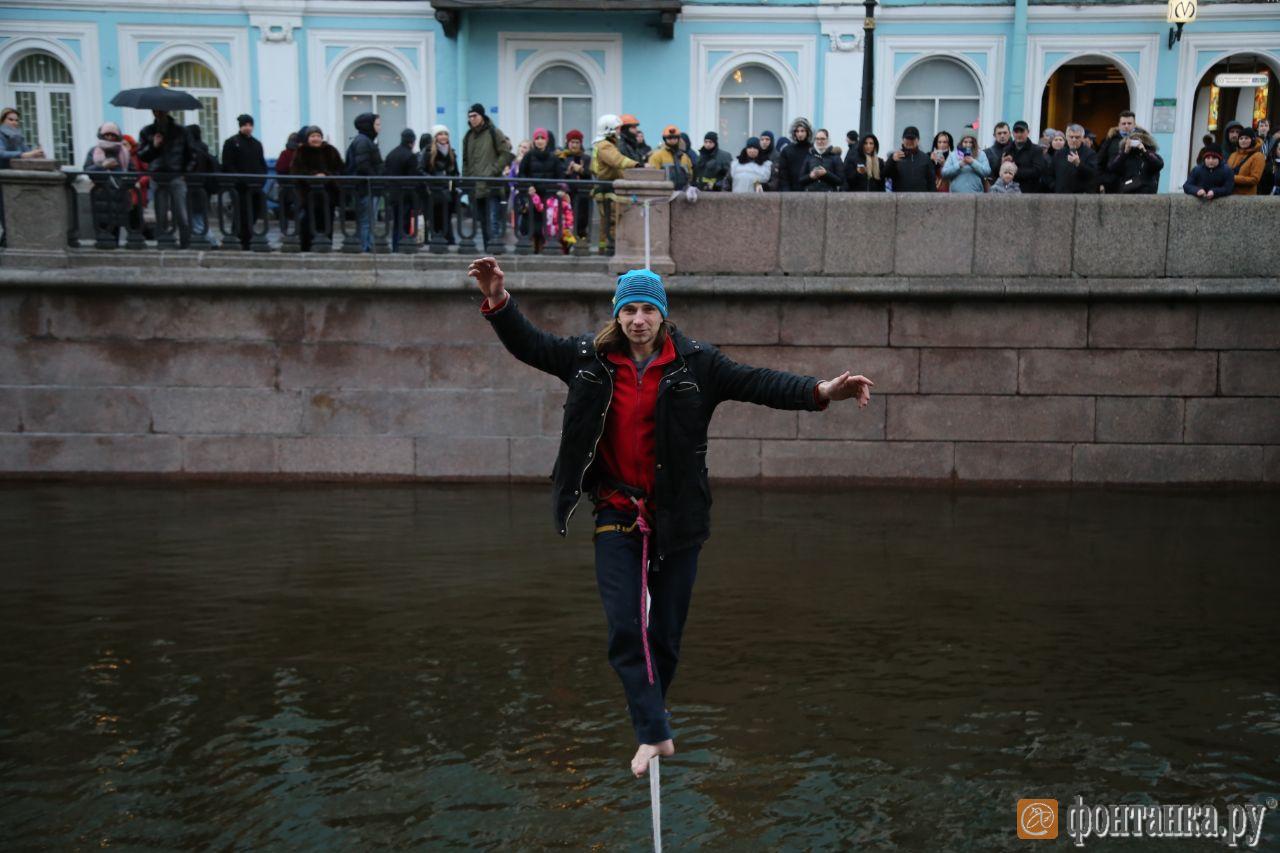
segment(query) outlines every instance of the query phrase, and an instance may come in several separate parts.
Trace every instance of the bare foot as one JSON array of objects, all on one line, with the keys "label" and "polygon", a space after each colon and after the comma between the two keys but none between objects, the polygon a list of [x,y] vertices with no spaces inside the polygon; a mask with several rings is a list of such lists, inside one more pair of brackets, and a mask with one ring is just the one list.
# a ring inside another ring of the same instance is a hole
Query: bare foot
[{"label": "bare foot", "polygon": [[644,775],[647,771],[650,759],[656,756],[671,756],[675,752],[673,740],[669,739],[656,744],[641,744],[631,762],[631,769],[634,775],[638,778]]}]

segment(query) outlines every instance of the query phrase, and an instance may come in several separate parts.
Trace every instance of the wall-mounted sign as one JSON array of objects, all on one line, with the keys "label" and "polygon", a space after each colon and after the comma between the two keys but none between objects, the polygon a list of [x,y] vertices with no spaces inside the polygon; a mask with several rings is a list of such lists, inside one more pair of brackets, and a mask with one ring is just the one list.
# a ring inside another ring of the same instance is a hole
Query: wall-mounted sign
[{"label": "wall-mounted sign", "polygon": [[1213,84],[1221,88],[1238,87],[1261,87],[1268,85],[1268,75],[1264,73],[1259,74],[1237,73],[1220,73],[1215,76]]},{"label": "wall-mounted sign", "polygon": [[1168,7],[1167,22],[1177,24],[1183,24],[1196,22],[1197,3],[1193,0],[1169,0]]}]

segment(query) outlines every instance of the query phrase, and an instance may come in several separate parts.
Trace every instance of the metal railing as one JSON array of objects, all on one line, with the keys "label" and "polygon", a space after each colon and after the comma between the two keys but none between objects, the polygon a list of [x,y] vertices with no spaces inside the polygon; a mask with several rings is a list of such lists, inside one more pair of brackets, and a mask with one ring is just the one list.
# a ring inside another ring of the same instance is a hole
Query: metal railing
[{"label": "metal railing", "polygon": [[[224,247],[258,252],[445,253],[456,243],[459,252],[472,253],[483,243],[485,252],[529,254],[542,247],[578,256],[596,254],[613,255],[618,209],[612,181],[418,176],[398,177],[318,176],[81,171],[67,172],[72,214],[69,242],[72,246],[132,250]],[[87,194],[88,210],[81,218],[76,199]],[[90,222],[91,238],[79,224],[82,218]],[[88,183],[88,193],[77,192],[76,185]]]}]

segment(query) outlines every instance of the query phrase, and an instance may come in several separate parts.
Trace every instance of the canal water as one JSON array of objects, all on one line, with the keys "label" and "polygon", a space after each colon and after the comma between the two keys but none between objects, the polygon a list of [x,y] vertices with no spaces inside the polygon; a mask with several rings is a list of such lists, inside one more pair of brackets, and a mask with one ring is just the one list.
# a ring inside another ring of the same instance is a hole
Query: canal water
[{"label": "canal water", "polygon": [[[587,515],[575,516],[567,541],[553,534],[546,488],[496,486],[352,487],[18,486],[0,486],[0,832],[10,849],[645,849],[649,842],[648,785],[627,773],[634,746],[619,685],[605,658],[603,617],[592,569]],[[1280,495],[1257,492],[768,490],[719,488],[684,643],[683,665],[670,693],[679,753],[662,764],[667,849],[781,849],[1026,850],[1015,834],[1015,802],[1031,796],[1102,803],[1264,803],[1280,791]],[[1087,848],[1220,849],[1220,842],[1090,840]],[[1258,850],[1280,846],[1280,814],[1267,813]]]}]

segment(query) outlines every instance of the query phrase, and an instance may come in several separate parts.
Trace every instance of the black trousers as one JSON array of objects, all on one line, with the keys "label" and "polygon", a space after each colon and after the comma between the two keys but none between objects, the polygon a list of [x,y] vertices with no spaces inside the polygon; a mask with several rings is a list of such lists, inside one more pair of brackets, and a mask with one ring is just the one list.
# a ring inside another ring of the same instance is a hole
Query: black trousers
[{"label": "black trousers", "polygon": [[[606,532],[595,536],[595,562],[597,582],[608,625],[608,660],[621,680],[638,743],[652,744],[673,738],[665,699],[678,665],[682,635],[696,578],[700,545],[687,548],[658,560],[652,541],[647,579],[651,602],[647,632],[648,660],[642,638],[641,535],[638,529],[632,533]],[[630,526],[636,514],[606,509],[597,514],[596,525],[619,523]]]}]

